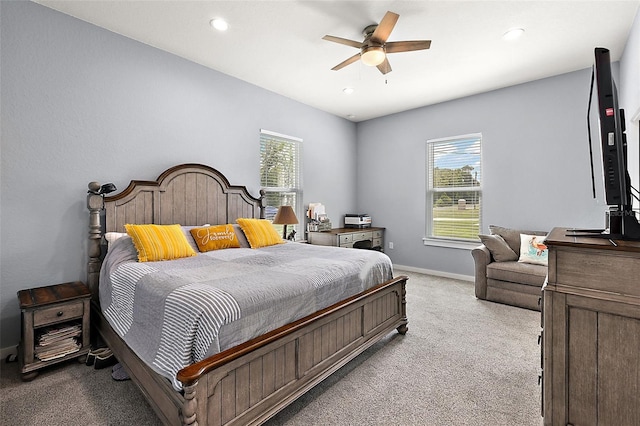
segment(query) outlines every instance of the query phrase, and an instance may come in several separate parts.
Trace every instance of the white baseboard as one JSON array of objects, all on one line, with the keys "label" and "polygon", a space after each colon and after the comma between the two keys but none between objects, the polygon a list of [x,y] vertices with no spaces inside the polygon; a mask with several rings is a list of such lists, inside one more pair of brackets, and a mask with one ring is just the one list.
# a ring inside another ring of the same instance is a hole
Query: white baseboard
[{"label": "white baseboard", "polygon": [[432,270],[394,264],[393,266],[394,270],[404,270],[404,271],[420,273],[424,274],[437,276],[447,278],[456,279],[465,281],[474,282],[475,278],[472,276],[457,274],[450,273],[436,270]]},{"label": "white baseboard", "polygon": [[17,346],[10,346],[12,347],[0,348],[0,362],[4,361],[10,355],[17,356],[18,351],[17,350]]}]

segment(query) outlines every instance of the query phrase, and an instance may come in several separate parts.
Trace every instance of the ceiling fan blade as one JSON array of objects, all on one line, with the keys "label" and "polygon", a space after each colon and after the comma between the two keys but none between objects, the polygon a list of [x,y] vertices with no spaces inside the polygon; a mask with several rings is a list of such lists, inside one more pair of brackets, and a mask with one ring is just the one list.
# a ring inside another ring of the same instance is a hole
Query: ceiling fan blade
[{"label": "ceiling fan blade", "polygon": [[388,58],[385,57],[385,59],[381,64],[377,65],[378,70],[383,74],[386,74],[392,71]]},{"label": "ceiling fan blade", "polygon": [[430,48],[431,40],[420,40],[418,41],[404,41],[392,42],[386,43],[385,48],[386,53],[395,53],[409,51],[422,50]]},{"label": "ceiling fan blade", "polygon": [[336,71],[341,69],[359,60],[360,58],[360,53],[358,53],[349,58],[332,68],[332,70]]},{"label": "ceiling fan blade", "polygon": [[370,40],[377,43],[384,44],[388,38],[392,31],[399,17],[399,15],[393,12],[387,11],[385,15],[371,36]]},{"label": "ceiling fan blade", "polygon": [[325,35],[323,38],[324,40],[331,41],[337,43],[354,47],[358,49],[362,47],[362,42],[359,42],[334,36],[329,35]]}]

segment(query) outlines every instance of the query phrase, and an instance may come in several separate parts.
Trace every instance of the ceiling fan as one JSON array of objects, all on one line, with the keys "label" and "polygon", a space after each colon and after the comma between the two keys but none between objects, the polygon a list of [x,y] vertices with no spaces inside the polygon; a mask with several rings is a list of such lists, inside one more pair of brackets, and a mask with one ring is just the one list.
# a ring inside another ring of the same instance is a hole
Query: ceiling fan
[{"label": "ceiling fan", "polygon": [[388,10],[380,23],[367,26],[363,29],[364,42],[359,42],[329,35],[325,35],[323,39],[329,41],[354,47],[360,49],[360,52],[349,58],[332,68],[335,72],[361,59],[364,64],[371,66],[376,66],[382,74],[386,74],[392,70],[388,60],[385,54],[428,49],[430,48],[431,40],[406,41],[386,42],[395,25],[400,15],[389,11]]}]

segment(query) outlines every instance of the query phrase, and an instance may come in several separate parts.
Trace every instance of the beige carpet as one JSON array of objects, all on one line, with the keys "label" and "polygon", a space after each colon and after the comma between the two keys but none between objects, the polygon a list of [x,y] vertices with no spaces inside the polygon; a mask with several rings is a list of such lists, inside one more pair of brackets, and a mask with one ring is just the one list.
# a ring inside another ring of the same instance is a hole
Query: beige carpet
[{"label": "beige carpet", "polygon": [[[405,336],[392,333],[269,421],[268,426],[285,425],[492,425],[541,425],[540,408],[540,388],[537,383],[540,364],[540,355],[537,337],[540,330],[540,313],[475,299],[472,283],[398,271],[409,276],[407,292],[409,331]],[[2,364],[0,368],[0,423],[22,425],[153,425],[159,422],[133,383],[112,381],[109,369],[97,370],[73,361],[44,370],[33,382],[20,382],[17,363]]]}]

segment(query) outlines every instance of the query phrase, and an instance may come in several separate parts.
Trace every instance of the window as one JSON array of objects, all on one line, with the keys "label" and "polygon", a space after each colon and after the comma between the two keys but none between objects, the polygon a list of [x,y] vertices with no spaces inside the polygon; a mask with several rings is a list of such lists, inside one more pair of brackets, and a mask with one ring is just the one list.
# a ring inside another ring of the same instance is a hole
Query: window
[{"label": "window", "polygon": [[430,240],[443,242],[443,240],[467,242],[477,242],[481,227],[482,196],[481,187],[482,178],[481,161],[481,133],[461,136],[431,140],[427,140],[427,156],[426,233],[425,244]]},{"label": "window", "polygon": [[[294,228],[298,234],[304,227],[304,217],[302,199],[302,171],[301,158],[302,140],[297,138],[283,135],[261,129],[260,138],[260,181],[261,189],[265,191],[265,219],[273,220],[280,205],[292,205],[299,222],[299,225],[287,225],[287,233]],[[282,232],[283,225],[274,225],[278,231]]]}]

